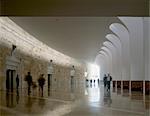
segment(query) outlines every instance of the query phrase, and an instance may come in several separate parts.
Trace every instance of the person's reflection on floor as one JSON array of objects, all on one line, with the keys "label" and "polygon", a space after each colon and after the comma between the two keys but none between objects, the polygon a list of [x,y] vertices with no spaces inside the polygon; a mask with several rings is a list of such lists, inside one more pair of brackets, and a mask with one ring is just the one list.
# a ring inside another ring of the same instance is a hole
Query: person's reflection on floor
[{"label": "person's reflection on floor", "polygon": [[16,93],[17,93],[16,96],[16,103],[19,104],[19,90],[17,90]]},{"label": "person's reflection on floor", "polygon": [[94,88],[96,86],[94,82]]},{"label": "person's reflection on floor", "polygon": [[92,84],[90,84],[91,89],[92,88]]},{"label": "person's reflection on floor", "polygon": [[18,97],[19,95],[19,90],[17,88],[16,93]]},{"label": "person's reflection on floor", "polygon": [[104,105],[106,105],[110,107],[112,103],[111,94],[111,92],[109,91],[104,91]]},{"label": "person's reflection on floor", "polygon": [[41,100],[40,98],[38,104],[41,108],[42,110],[45,105],[45,99],[41,98]]},{"label": "person's reflection on floor", "polygon": [[10,107],[14,107],[14,96],[12,92],[11,94],[11,102]]},{"label": "person's reflection on floor", "polygon": [[31,112],[33,104],[33,101],[31,97],[27,97],[27,100],[25,105],[27,108],[29,113],[30,112]]},{"label": "person's reflection on floor", "polygon": [[88,89],[89,85],[89,84],[87,84],[86,86]]}]

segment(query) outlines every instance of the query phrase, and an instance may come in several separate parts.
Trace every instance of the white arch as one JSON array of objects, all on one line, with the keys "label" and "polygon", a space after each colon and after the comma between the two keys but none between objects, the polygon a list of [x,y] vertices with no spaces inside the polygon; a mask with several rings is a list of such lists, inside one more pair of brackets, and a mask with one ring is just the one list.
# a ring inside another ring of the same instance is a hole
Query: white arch
[{"label": "white arch", "polygon": [[130,33],[129,32],[130,36],[130,47],[131,55],[130,53],[131,59],[131,80],[143,80],[144,74],[144,58],[143,41],[143,18],[141,17],[119,17],[120,20],[125,24],[128,29]]},{"label": "white arch", "polygon": [[107,60],[106,62],[106,56],[102,55],[104,54],[99,53],[96,57],[95,62],[96,60],[96,64],[100,66],[100,75],[101,79],[100,77],[101,81],[103,78],[101,78],[105,75],[103,74],[106,74],[107,69],[106,68],[107,62],[106,64]]},{"label": "white arch", "polygon": [[109,57],[107,53],[103,51],[98,52],[103,55],[104,57],[105,55],[105,61],[106,65],[105,63],[106,67],[105,65],[106,69],[107,73],[109,70],[109,58],[107,57]]},{"label": "white arch", "polygon": [[129,36],[129,32],[126,28],[126,27],[119,23],[114,23],[112,24],[111,24],[109,28],[110,28],[110,30],[116,34],[120,39],[122,44],[121,43],[122,47],[122,79],[125,80],[130,80],[130,43]]},{"label": "white arch", "polygon": [[108,54],[109,60],[109,66],[110,64],[109,69],[110,67],[109,71],[111,71],[108,73],[112,74],[112,55],[111,51],[106,47],[104,46],[100,49],[104,51]]},{"label": "white arch", "polygon": [[122,75],[122,54],[121,56],[122,52],[121,54],[122,50],[122,47],[120,39],[115,35],[113,34],[107,34],[106,37],[111,43],[115,46],[117,54],[115,55],[117,55],[117,59],[115,59],[113,57],[113,62],[115,62],[115,60],[117,60],[117,64],[114,65],[117,65],[117,70],[119,71],[117,71],[120,78]]},{"label": "white arch", "polygon": [[121,79],[121,78],[118,72],[119,68],[118,70],[117,57],[117,51],[115,47],[111,42],[107,41],[102,44],[105,46],[111,51],[112,55],[113,62],[112,63],[112,69],[113,75],[112,73],[113,79],[117,80]]}]

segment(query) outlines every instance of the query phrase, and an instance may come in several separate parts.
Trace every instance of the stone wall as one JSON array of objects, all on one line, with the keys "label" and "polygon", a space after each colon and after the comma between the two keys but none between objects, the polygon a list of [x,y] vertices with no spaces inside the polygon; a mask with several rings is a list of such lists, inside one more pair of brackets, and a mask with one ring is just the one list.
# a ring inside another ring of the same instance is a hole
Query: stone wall
[{"label": "stone wall", "polygon": [[6,17],[1,17],[0,20],[0,89],[5,89],[6,73],[6,61],[8,56],[11,57],[11,51],[12,45],[16,45],[17,47],[13,55],[15,58],[19,60],[19,63],[17,67],[17,72],[21,81],[22,87],[26,87],[26,82],[25,84],[24,78],[28,71],[30,71],[33,77],[33,81],[37,82],[37,80],[39,77],[39,75],[43,73],[45,75],[45,79],[47,79],[47,68],[49,60],[53,59],[54,65],[54,71],[53,80],[54,84],[59,82],[61,85],[63,90],[69,83],[70,81],[70,70],[73,64],[75,66],[76,72],[75,80],[79,83],[84,81],[84,77],[85,65],[81,62],[77,61],[77,60],[63,54],[47,46],[43,43],[37,40],[37,39],[30,35],[25,31],[18,26],[8,18]]}]

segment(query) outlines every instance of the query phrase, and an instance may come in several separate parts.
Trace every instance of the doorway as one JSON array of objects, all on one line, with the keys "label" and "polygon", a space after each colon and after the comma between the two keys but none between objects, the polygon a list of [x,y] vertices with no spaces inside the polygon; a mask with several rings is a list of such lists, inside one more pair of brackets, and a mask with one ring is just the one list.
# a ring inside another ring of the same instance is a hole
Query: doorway
[{"label": "doorway", "polygon": [[6,72],[6,89],[9,91],[13,92],[13,88],[14,89],[16,84],[15,79],[15,75],[16,71],[15,70],[7,69]]}]

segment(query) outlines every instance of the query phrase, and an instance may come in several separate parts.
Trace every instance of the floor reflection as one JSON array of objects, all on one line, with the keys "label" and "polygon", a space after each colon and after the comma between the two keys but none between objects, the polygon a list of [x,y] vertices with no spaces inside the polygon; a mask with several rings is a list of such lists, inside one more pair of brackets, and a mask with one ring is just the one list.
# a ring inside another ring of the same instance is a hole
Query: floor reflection
[{"label": "floor reflection", "polygon": [[32,107],[34,103],[34,102],[31,97],[27,97],[25,104],[26,109],[27,107],[27,111],[29,114],[32,110]]},{"label": "floor reflection", "polygon": [[139,92],[132,92],[131,97],[131,99],[136,100],[143,100],[143,96],[144,98],[143,93]]},{"label": "floor reflection", "polygon": [[19,94],[19,90],[17,90],[16,93],[16,103],[19,104],[19,96],[20,98]]},{"label": "floor reflection", "polygon": [[89,96],[88,97],[89,102],[99,102],[100,98],[100,89],[98,85],[99,84],[92,84],[94,85],[90,84],[90,86],[86,87],[85,94]]},{"label": "floor reflection", "polygon": [[38,105],[42,108],[40,109],[43,109],[45,105],[45,99],[39,99],[38,101]]},{"label": "floor reflection", "polygon": [[9,93],[7,90],[6,95],[6,106],[12,108],[14,107],[14,95]]},{"label": "floor reflection", "polygon": [[116,92],[116,88],[114,86],[113,88],[113,92]]},{"label": "floor reflection", "polygon": [[111,95],[111,91],[108,91],[104,90],[104,98],[103,96],[104,105],[106,105],[110,107],[112,103]]},{"label": "floor reflection", "polygon": [[121,88],[117,88],[117,94],[120,95],[121,95]]},{"label": "floor reflection", "polygon": [[123,95],[122,93],[123,97],[129,97],[130,93],[129,95],[129,90],[125,89],[127,90],[123,90]]},{"label": "floor reflection", "polygon": [[[101,114],[104,114],[104,116],[144,116],[145,110],[146,112],[149,110],[150,106],[150,101],[149,96],[145,96],[141,93],[135,92],[131,92],[129,96],[129,91],[118,90],[114,92],[112,87],[111,91],[107,91],[101,84],[100,87],[97,83],[93,84],[95,83],[86,85],[82,86],[85,87],[85,92],[77,92],[80,88],[76,86],[74,87],[70,85],[70,86],[62,91],[58,90],[55,91],[51,88],[44,88],[44,95],[42,98],[40,93],[40,96],[38,92],[38,88],[36,94],[31,94],[29,97],[23,90],[22,94],[20,90],[16,91],[15,89],[13,93],[9,92],[3,91],[0,92],[0,96],[2,99],[0,103],[0,105],[9,108],[9,109],[18,111],[24,114],[33,115],[31,114],[37,115],[41,115],[44,113],[54,111],[59,109],[60,113],[63,110],[67,111],[68,107],[71,109],[71,113],[66,116],[101,116]],[[122,93],[118,95],[118,94],[121,91]],[[72,106],[75,105],[74,109]]]}]

